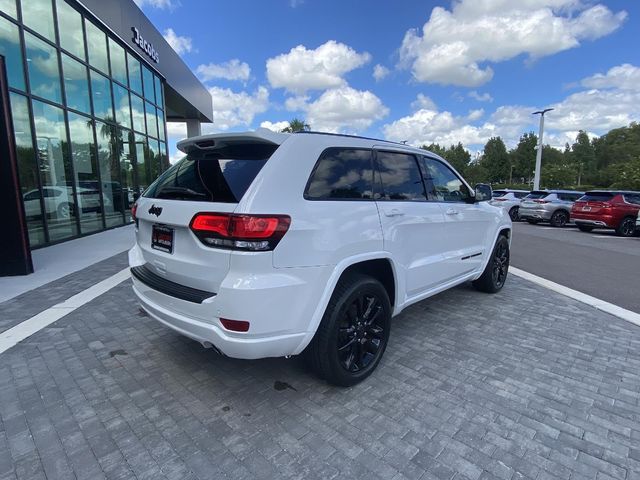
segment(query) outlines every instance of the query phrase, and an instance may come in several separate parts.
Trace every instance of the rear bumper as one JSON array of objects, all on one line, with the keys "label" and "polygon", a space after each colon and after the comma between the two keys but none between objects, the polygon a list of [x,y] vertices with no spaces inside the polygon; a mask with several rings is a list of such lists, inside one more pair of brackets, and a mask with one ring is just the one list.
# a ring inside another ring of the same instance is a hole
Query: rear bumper
[{"label": "rear bumper", "polygon": [[519,215],[521,219],[527,219],[548,220],[551,218],[552,212],[549,210],[542,208],[530,208],[519,206]]},{"label": "rear bumper", "polygon": [[[245,255],[234,259],[235,268],[230,270],[213,296],[196,301],[176,296],[179,292],[171,291],[170,295],[132,275],[133,288],[142,308],[153,318],[179,333],[195,340],[207,347],[213,347],[226,356],[242,359],[252,359],[287,356],[300,353],[308,341],[315,309],[323,293],[317,285],[325,285],[332,269],[328,267],[310,267],[274,269],[271,264],[271,257],[266,257],[263,265]],[[236,332],[225,329],[219,318],[250,322],[249,332]],[[130,265],[135,268],[140,265],[141,259],[138,255],[138,246],[129,251]]]},{"label": "rear bumper", "polygon": [[607,215],[597,216],[588,216],[580,213],[574,214],[572,212],[571,220],[578,225],[585,225],[604,228],[616,228],[617,226],[615,219],[611,216]]}]

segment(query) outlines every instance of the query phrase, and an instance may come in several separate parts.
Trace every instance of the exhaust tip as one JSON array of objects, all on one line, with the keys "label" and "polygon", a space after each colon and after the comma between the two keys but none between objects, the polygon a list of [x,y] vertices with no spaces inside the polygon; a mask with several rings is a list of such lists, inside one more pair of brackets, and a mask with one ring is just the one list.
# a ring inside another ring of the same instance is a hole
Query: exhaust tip
[{"label": "exhaust tip", "polygon": [[218,355],[223,356],[225,356],[217,347],[210,342],[202,342],[203,347],[207,349],[211,349],[215,351]]}]

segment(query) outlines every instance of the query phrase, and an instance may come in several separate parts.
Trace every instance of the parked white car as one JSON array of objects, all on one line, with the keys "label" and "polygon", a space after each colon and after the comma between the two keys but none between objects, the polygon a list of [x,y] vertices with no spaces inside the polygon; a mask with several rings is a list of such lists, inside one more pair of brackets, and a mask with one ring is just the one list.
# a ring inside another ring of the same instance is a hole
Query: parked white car
[{"label": "parked white car", "polygon": [[[45,211],[48,216],[54,216],[60,219],[66,219],[75,214],[75,203],[73,197],[73,189],[69,186],[42,186],[42,194]],[[84,213],[90,212],[99,211],[101,207],[100,202],[100,196],[97,191],[81,187],[77,187],[78,204]],[[41,198],[40,190],[35,189],[27,192],[23,195],[25,214],[28,218],[42,215]],[[104,199],[105,203],[109,203],[108,200]]]},{"label": "parked white car", "polygon": [[250,359],[306,354],[316,372],[333,384],[352,385],[369,376],[381,359],[389,338],[392,317],[410,305],[463,282],[472,281],[479,290],[497,293],[505,283],[509,262],[511,222],[505,211],[489,205],[490,187],[478,187],[476,193],[446,161],[424,150],[380,140],[332,134],[310,133],[280,134],[262,129],[255,132],[208,135],[180,141],[177,147],[188,155],[160,176],[138,200],[133,210],[136,226],[136,243],[129,253],[134,290],[143,309],[166,326],[230,357]]},{"label": "parked white car", "polygon": [[494,190],[493,193],[492,199],[490,203],[505,210],[509,215],[512,221],[519,221],[519,208],[521,200],[530,192],[523,190],[500,189],[502,190]]}]

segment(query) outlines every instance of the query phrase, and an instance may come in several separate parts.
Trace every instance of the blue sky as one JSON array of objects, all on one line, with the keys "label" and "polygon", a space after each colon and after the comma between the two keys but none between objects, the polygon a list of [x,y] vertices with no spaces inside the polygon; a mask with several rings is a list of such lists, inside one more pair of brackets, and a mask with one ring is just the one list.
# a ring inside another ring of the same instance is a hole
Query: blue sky
[{"label": "blue sky", "polygon": [[[531,116],[532,110],[550,106],[557,109],[548,116],[545,142],[560,147],[582,129],[595,136],[640,118],[640,2],[632,0],[466,0],[431,2],[408,1],[300,0],[231,1],[137,0],[138,4],[213,94],[215,123],[204,127],[204,132],[240,131],[264,126],[278,128],[292,117],[305,118],[313,129],[368,135],[419,144],[434,142],[447,145],[460,140],[474,153],[492,136],[500,135],[512,147],[524,131],[537,130],[537,119]],[[171,151],[175,152],[175,140],[185,135],[184,125],[170,124]]]}]

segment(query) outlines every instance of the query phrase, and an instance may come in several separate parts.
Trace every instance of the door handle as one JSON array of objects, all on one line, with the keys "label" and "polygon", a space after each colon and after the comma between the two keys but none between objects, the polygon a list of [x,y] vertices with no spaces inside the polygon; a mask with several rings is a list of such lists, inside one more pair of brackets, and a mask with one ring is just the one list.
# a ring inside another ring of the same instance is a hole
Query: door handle
[{"label": "door handle", "polygon": [[403,212],[396,208],[394,208],[390,210],[385,210],[385,216],[389,217],[400,216],[404,215],[404,212]]},{"label": "door handle", "polygon": [[445,213],[448,215],[458,215],[460,212],[457,210],[453,208],[449,208]]}]

